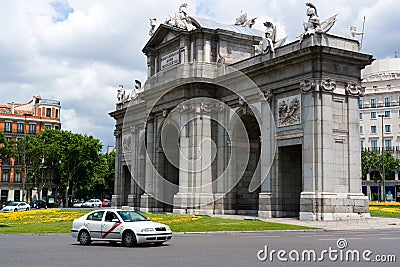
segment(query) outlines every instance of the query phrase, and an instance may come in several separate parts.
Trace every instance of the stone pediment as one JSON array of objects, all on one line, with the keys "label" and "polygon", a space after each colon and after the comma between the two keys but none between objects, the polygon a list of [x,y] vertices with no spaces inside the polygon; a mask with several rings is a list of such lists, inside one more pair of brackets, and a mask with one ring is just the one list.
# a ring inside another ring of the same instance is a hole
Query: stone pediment
[{"label": "stone pediment", "polygon": [[144,47],[143,50],[144,54],[148,49],[153,49],[177,37],[180,31],[178,28],[173,27],[163,24],[161,24],[158,28],[154,34],[149,40]]}]

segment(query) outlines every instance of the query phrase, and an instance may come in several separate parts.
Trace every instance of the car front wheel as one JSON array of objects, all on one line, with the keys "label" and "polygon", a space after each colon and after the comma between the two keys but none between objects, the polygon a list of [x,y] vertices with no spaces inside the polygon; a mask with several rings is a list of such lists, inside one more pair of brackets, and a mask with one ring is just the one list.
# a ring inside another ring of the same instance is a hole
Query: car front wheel
[{"label": "car front wheel", "polygon": [[26,211],[29,211],[29,208],[26,208]]},{"label": "car front wheel", "polygon": [[78,238],[79,241],[81,245],[86,246],[86,245],[90,245],[91,241],[91,239],[90,235],[87,230],[82,230],[79,235]]},{"label": "car front wheel", "polygon": [[125,246],[130,247],[135,245],[136,243],[136,239],[135,234],[131,231],[126,231],[123,236],[123,237],[122,241]]}]

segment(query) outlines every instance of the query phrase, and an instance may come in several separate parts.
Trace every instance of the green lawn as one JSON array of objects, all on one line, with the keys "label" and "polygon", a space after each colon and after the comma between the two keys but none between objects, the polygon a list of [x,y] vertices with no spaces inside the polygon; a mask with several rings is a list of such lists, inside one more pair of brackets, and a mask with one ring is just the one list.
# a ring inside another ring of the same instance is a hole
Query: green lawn
[{"label": "green lawn", "polygon": [[[163,214],[144,214],[151,219],[155,218],[158,219],[163,219],[161,220],[154,220],[164,223],[168,224],[174,232],[200,232],[223,231],[254,231],[277,230],[297,230],[314,229],[306,227],[293,225],[274,223],[270,222],[266,222],[258,220],[248,220],[226,219],[212,217],[206,216],[201,216],[201,218],[197,218],[200,216],[193,216],[194,220],[187,221],[185,218],[192,217],[187,215]],[[179,219],[184,220],[179,222]]]},{"label": "green lawn", "polygon": [[400,218],[400,206],[398,205],[388,205],[386,206],[370,206],[370,212],[371,216],[381,217],[385,217]]},{"label": "green lawn", "polygon": [[[0,234],[46,234],[50,233],[63,234],[69,234],[71,229],[72,220],[81,216],[89,212],[89,210],[63,210],[55,209],[51,210],[34,211],[11,213],[0,213]],[[206,216],[176,215],[178,214],[144,214],[152,220],[158,222],[164,223],[170,226],[174,232],[198,232],[221,231],[254,231],[277,230],[304,230],[313,228],[291,225],[266,222],[255,220],[246,220],[224,219]]]}]

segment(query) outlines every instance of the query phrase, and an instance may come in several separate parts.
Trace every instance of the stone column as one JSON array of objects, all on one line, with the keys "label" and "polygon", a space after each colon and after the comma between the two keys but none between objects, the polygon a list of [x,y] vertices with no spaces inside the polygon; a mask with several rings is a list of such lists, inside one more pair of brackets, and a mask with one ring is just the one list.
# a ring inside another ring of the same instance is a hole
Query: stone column
[{"label": "stone column", "polygon": [[155,150],[155,146],[154,142],[156,125],[153,118],[147,122],[147,129],[145,129],[147,136],[146,145],[147,143],[147,152],[145,161],[146,161],[145,177],[144,186],[144,193],[141,197],[140,211],[145,212],[151,212],[154,206],[154,199],[152,196],[154,187],[153,170],[153,162]]},{"label": "stone column", "polygon": [[261,169],[261,191],[259,195],[259,207],[258,216],[261,217],[268,218],[272,217],[273,207],[273,198],[274,196],[272,188],[272,182],[271,180],[276,171],[276,167],[272,160],[276,156],[275,149],[276,149],[275,132],[273,128],[275,127],[273,112],[273,95],[272,91],[267,91],[265,94],[266,101],[261,101],[261,110],[262,124],[260,125],[261,133],[261,153],[260,157]]},{"label": "stone column", "polygon": [[122,149],[121,151],[122,138],[121,134],[122,134],[121,130],[118,129],[114,131],[114,135],[116,139],[115,156],[115,172],[114,191],[112,197],[112,206],[115,207],[120,207],[121,205],[121,197],[123,194],[121,186],[122,181],[121,166],[121,157]]},{"label": "stone column", "polygon": [[210,114],[207,110],[206,103],[198,103],[192,104],[192,110],[187,113],[181,113],[182,121],[186,123],[183,127],[180,138],[180,146],[181,150],[179,162],[179,191],[174,197],[174,213],[181,213],[204,214],[213,214],[213,208],[212,176],[211,159],[212,155],[211,140],[211,125]]},{"label": "stone column", "polygon": [[336,82],[327,79],[323,80],[305,81],[299,85],[303,91],[302,104],[302,114],[304,130],[303,153],[303,191],[300,197],[300,220],[332,220],[353,219],[369,216],[367,199],[361,192],[360,152],[358,135],[359,131],[358,120],[357,97],[349,93],[342,88],[336,94],[337,86]]}]

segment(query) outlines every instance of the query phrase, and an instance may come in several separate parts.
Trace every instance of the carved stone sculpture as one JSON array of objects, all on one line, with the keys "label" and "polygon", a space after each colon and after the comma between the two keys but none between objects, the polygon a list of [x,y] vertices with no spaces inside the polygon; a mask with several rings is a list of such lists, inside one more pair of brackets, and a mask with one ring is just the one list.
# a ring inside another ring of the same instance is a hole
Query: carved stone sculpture
[{"label": "carved stone sculpture", "polygon": [[355,25],[351,25],[353,26],[350,26],[349,32],[347,36],[348,38],[356,40],[356,35],[363,35],[363,32],[357,32],[357,27]]},{"label": "carved stone sculpture", "polygon": [[152,36],[154,35],[156,28],[157,24],[156,23],[156,18],[151,18],[150,21],[150,27],[151,27],[149,31],[149,35]]},{"label": "carved stone sculpture", "polygon": [[173,16],[170,15],[168,19],[164,22],[168,25],[182,29],[189,31],[195,30],[197,27],[193,24],[194,20],[189,15],[188,17],[186,9],[188,4],[184,3],[179,8],[179,12]]},{"label": "carved stone sculpture", "polygon": [[285,43],[286,39],[286,37],[278,40],[276,40],[276,26],[275,26],[270,22],[265,22],[264,25],[266,27],[265,38],[262,39],[259,43],[259,44],[254,46],[255,48],[256,54],[265,54],[269,52],[275,53],[275,48],[277,48],[281,46]]},{"label": "carved stone sculpture", "polygon": [[308,21],[307,21],[303,23],[304,31],[300,36],[300,42],[302,41],[304,37],[318,33],[325,33],[329,31],[332,27],[336,21],[336,18],[338,14],[336,14],[321,22],[319,16],[318,16],[316,7],[311,3],[306,3],[307,8],[307,12],[306,13],[308,17]]},{"label": "carved stone sculpture", "polygon": [[294,96],[281,99],[278,100],[278,127],[281,127],[288,126],[301,123],[301,99],[299,94],[298,96]]},{"label": "carved stone sculpture", "polygon": [[253,18],[249,20],[247,18],[247,13],[243,13],[241,10],[241,14],[236,18],[235,25],[240,26],[242,26],[248,28],[253,28],[251,27],[255,24],[255,20],[258,18]]},{"label": "carved stone sculpture", "polygon": [[139,80],[135,80],[135,85],[133,89],[129,92],[123,88],[123,85],[119,85],[119,86],[117,90],[117,103],[119,104],[124,103],[137,98],[139,93],[142,92],[141,82]]}]

